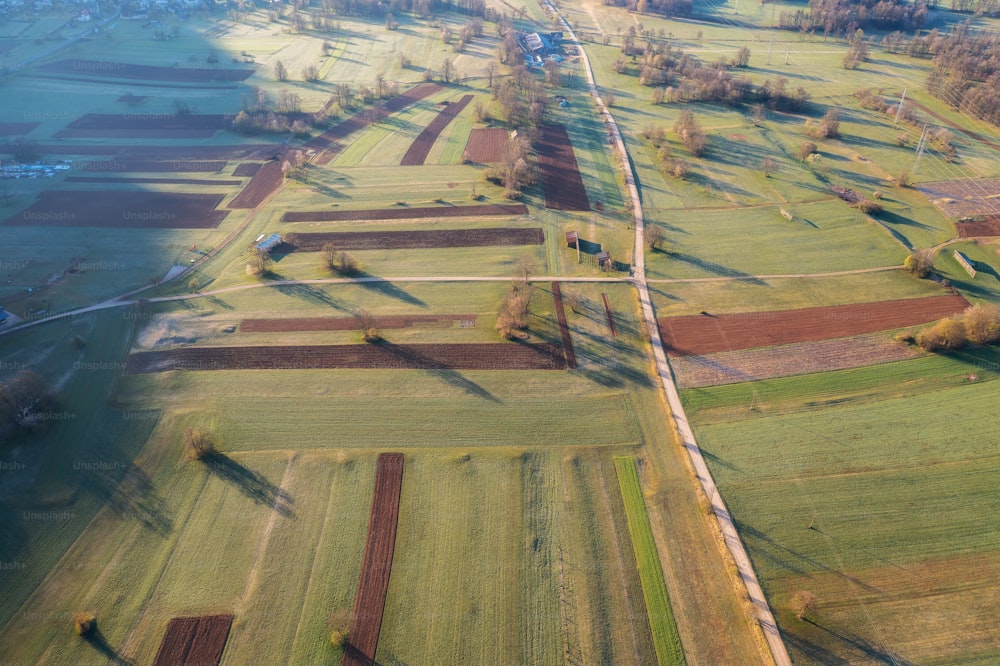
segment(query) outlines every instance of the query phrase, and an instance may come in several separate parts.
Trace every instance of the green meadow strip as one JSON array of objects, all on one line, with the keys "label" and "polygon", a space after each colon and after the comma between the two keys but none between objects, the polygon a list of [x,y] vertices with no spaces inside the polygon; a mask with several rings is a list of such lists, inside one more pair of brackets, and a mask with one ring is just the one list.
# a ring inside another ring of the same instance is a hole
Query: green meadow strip
[{"label": "green meadow strip", "polygon": [[627,518],[627,522],[636,559],[655,650],[659,665],[677,665],[686,664],[683,648],[671,607],[657,550],[641,490],[635,460],[629,456],[615,456],[614,461]]}]

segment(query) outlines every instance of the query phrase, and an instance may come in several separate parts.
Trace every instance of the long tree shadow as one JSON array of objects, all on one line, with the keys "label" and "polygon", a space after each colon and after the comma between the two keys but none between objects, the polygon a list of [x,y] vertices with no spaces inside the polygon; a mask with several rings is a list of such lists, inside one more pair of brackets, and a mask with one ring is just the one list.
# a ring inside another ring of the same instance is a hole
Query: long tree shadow
[{"label": "long tree shadow", "polygon": [[845,632],[840,632],[824,626],[808,618],[803,618],[804,621],[862,652],[869,658],[893,666],[915,666],[915,663],[886,648],[874,644],[865,638]]},{"label": "long tree shadow", "polygon": [[204,455],[200,460],[210,472],[235,486],[245,495],[256,503],[271,507],[284,517],[294,517],[293,505],[295,501],[287,493],[260,474],[244,466],[219,451],[213,451]]},{"label": "long tree shadow", "polygon": [[[298,284],[275,284],[270,286],[283,294],[299,298],[309,303],[317,305],[324,305],[345,313],[349,313],[349,310],[335,301],[326,291],[313,285],[297,283]],[[280,276],[276,275],[276,279],[285,279]]]},{"label": "long tree shadow", "polygon": [[[752,537],[769,546],[776,551],[783,552],[809,565],[812,570],[821,570],[835,575],[853,584],[870,593],[881,594],[882,590],[869,584],[838,569],[833,568],[808,556],[793,550],[776,542],[773,538],[743,522],[733,518],[733,522],[745,542],[747,537]],[[766,550],[759,547],[753,548],[748,544],[748,550],[768,557],[777,563],[781,564],[781,559],[772,553],[768,554]],[[789,570],[795,573],[804,574],[809,572],[792,564],[782,564]],[[812,527],[818,533],[823,533],[818,528]]]},{"label": "long tree shadow", "polygon": [[443,365],[438,361],[431,358],[410,347],[395,344],[383,339],[376,343],[382,348],[403,359],[413,367],[424,370],[448,383],[462,390],[468,394],[480,397],[488,401],[500,403],[500,399],[478,384],[467,378],[457,371]]},{"label": "long tree shadow", "polygon": [[721,276],[726,277],[741,278],[752,284],[764,286],[766,282],[756,277],[751,274],[682,252],[671,252],[671,257],[705,271]]},{"label": "long tree shadow", "polygon": [[133,666],[136,662],[125,657],[111,646],[98,627],[94,627],[91,631],[82,637],[91,647],[102,655],[112,664],[116,666]]},{"label": "long tree shadow", "polygon": [[351,277],[358,277],[363,279],[355,283],[365,288],[395,299],[400,300],[406,303],[424,308],[429,307],[427,303],[405,291],[390,281],[383,278],[376,277],[363,272],[360,272]]},{"label": "long tree shadow", "polygon": [[[81,487],[101,499],[121,518],[137,520],[146,528],[162,536],[170,533],[173,528],[173,522],[166,509],[166,501],[156,493],[152,481],[142,468],[129,462],[121,455],[112,460],[104,460],[95,464],[98,468],[91,470],[84,470],[81,480]],[[122,478],[120,469],[129,469]]]},{"label": "long tree shadow", "polygon": [[851,662],[828,649],[801,636],[783,631],[781,631],[781,637],[785,644],[795,651],[799,652],[811,661],[825,665],[838,666],[848,666]]}]

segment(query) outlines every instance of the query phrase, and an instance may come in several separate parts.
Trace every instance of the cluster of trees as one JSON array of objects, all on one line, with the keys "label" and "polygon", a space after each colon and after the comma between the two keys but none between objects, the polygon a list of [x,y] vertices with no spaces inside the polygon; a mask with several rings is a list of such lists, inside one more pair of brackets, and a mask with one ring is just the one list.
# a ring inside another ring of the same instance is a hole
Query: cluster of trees
[{"label": "cluster of trees", "polygon": [[934,56],[934,68],[928,77],[926,85],[929,92],[962,112],[995,125],[1000,125],[1000,35],[985,33],[975,33],[965,25],[955,28],[947,38],[936,38],[927,48]]},{"label": "cluster of trees", "polygon": [[407,12],[412,12],[424,18],[430,17],[437,12],[457,12],[490,20],[494,18],[495,10],[487,6],[485,0],[391,0],[387,2],[382,0],[320,0],[318,14],[328,19],[339,15],[344,16],[381,17],[388,13],[397,15]]},{"label": "cluster of trees", "polygon": [[631,12],[660,14],[665,17],[683,17],[692,16],[693,0],[605,0],[605,5],[624,7]]},{"label": "cluster of trees", "polygon": [[624,52],[614,64],[615,71],[622,74],[638,73],[640,84],[657,87],[652,99],[654,104],[695,101],[718,102],[734,106],[751,102],[760,102],[770,108],[794,112],[803,111],[811,96],[804,88],[789,89],[787,78],[767,79],[759,86],[754,86],[749,78],[733,74],[731,70],[747,67],[751,55],[748,47],[742,47],[733,59],[724,58],[714,63],[707,63],[679,49],[672,48],[669,44],[651,42],[647,47],[639,49],[633,48],[631,57]]},{"label": "cluster of trees", "polygon": [[311,127],[321,127],[327,122],[326,114],[322,111],[314,113],[302,113],[301,108],[301,99],[297,93],[285,90],[280,90],[276,99],[272,100],[266,91],[259,86],[251,86],[249,93],[243,96],[242,109],[232,120],[232,128],[236,131],[249,134],[265,132],[280,133],[290,132],[301,136],[309,133]]},{"label": "cluster of trees", "polygon": [[683,160],[674,156],[671,146],[666,140],[666,132],[664,128],[648,125],[643,129],[643,136],[650,141],[657,150],[657,157],[661,169],[666,173],[676,178],[683,179],[689,174],[689,165]]},{"label": "cluster of trees", "polygon": [[19,428],[30,427],[39,424],[42,412],[52,407],[52,401],[45,383],[41,376],[31,369],[22,369],[12,377],[0,383],[0,433],[9,433]]},{"label": "cluster of trees", "polygon": [[496,325],[496,329],[504,339],[510,339],[523,336],[519,333],[528,327],[528,315],[530,304],[534,289],[528,279],[515,281],[505,296],[498,313]]},{"label": "cluster of trees", "polygon": [[531,142],[525,137],[519,134],[508,142],[504,160],[498,166],[489,168],[483,173],[486,179],[504,186],[504,197],[508,199],[519,199],[522,193],[522,188],[537,182],[537,172],[535,164],[531,159]]},{"label": "cluster of trees", "polygon": [[360,267],[356,259],[350,254],[345,251],[338,251],[336,247],[332,244],[325,244],[322,249],[322,259],[324,268],[335,273],[346,276],[354,276],[360,273]]},{"label": "cluster of trees", "polygon": [[916,334],[915,341],[922,348],[928,351],[946,351],[960,349],[968,344],[987,345],[1000,343],[1000,306],[993,304],[973,306],[965,310],[962,315],[941,320]]},{"label": "cluster of trees", "polygon": [[699,123],[690,110],[683,110],[672,128],[678,138],[695,157],[699,157],[704,154],[707,147],[707,136],[702,129]]},{"label": "cluster of trees", "polygon": [[779,17],[779,28],[807,32],[820,32],[827,36],[851,35],[857,28],[872,28],[880,30],[912,30],[920,28],[927,21],[928,7],[924,2],[909,3],[904,0],[810,0],[808,10],[799,10],[792,12],[782,12]]}]

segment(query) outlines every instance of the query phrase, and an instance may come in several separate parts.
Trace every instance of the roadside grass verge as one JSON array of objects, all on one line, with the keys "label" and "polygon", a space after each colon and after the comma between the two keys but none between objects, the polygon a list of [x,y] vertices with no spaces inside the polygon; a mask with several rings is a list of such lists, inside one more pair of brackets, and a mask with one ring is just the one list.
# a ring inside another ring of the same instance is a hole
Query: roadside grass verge
[{"label": "roadside grass verge", "polygon": [[686,664],[680,638],[671,607],[656,546],[639,482],[637,469],[634,458],[627,456],[616,456],[614,460],[626,513],[629,530],[632,540],[658,662],[662,664]]}]

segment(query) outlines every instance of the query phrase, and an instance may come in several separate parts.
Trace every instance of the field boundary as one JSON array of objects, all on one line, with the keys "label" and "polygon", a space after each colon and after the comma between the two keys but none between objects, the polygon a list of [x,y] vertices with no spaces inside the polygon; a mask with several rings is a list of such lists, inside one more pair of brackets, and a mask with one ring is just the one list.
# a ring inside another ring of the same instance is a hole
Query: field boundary
[{"label": "field boundary", "polygon": [[475,95],[465,95],[457,102],[449,103],[426,128],[421,131],[404,155],[400,163],[401,166],[416,166],[423,165],[430,151],[441,132],[473,99]]}]

